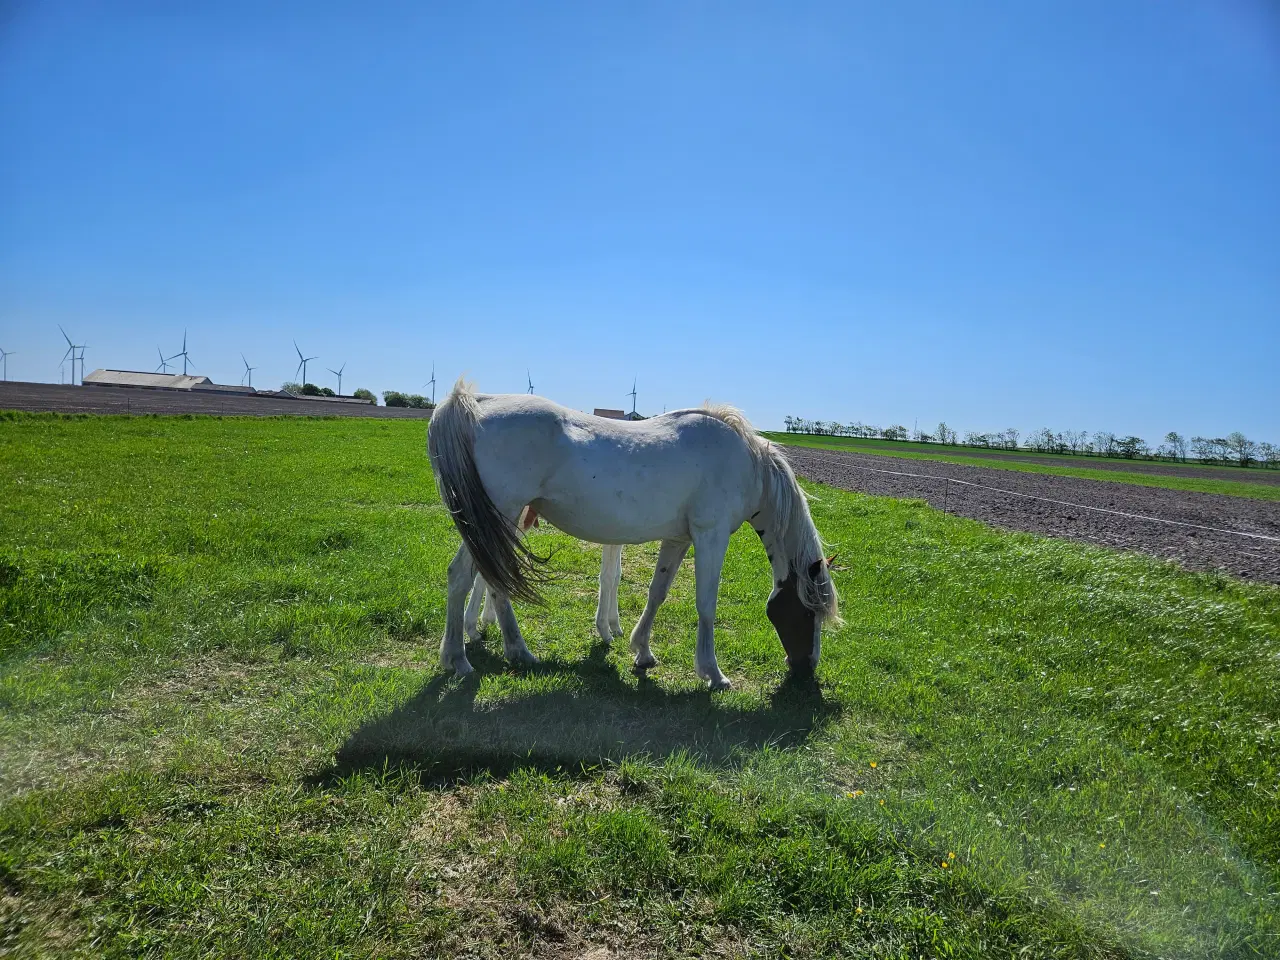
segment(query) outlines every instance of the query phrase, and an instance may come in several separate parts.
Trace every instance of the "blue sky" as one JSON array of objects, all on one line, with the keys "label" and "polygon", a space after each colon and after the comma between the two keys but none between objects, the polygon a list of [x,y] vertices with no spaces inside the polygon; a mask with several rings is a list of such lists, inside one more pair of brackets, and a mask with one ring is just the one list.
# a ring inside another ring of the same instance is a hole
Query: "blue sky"
[{"label": "blue sky", "polygon": [[1267,0],[1105,3],[776,3],[283,5],[110,3],[12,4],[0,22],[0,344],[11,351],[10,379],[59,380],[60,324],[88,346],[89,367],[152,369],[158,346],[176,353],[185,327],[198,372],[238,383],[244,351],[262,387],[294,376],[294,337],[322,370],[347,362],[346,388],[419,390],[433,363],[442,382],[466,371],[486,392],[523,391],[527,367],[539,392],[574,407],[623,406],[636,376],[642,413],[718,399],[740,405],[762,427],[780,426],[783,415],[969,429],[1107,429],[1156,439],[1168,431],[1280,437],[1280,14]]}]

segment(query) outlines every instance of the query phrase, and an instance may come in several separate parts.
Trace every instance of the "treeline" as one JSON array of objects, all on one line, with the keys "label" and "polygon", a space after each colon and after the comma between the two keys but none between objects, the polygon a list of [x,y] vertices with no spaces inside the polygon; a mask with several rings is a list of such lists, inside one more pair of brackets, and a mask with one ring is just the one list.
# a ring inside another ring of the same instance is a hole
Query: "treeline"
[{"label": "treeline", "polygon": [[1041,453],[1186,462],[1190,458],[1204,463],[1246,466],[1257,464],[1269,467],[1280,466],[1280,447],[1267,442],[1254,442],[1238,431],[1217,439],[1198,436],[1188,439],[1171,430],[1155,447],[1138,436],[1120,436],[1108,431],[1093,432],[1072,430],[1058,432],[1043,428],[1028,435],[1024,440],[1019,430],[1010,428],[997,432],[966,432],[963,439],[943,421],[931,433],[918,430],[910,431],[903,425],[881,427],[857,421],[846,424],[788,416],[783,419],[788,433],[793,433],[944,444],[988,449],[1019,450]]},{"label": "treeline", "polygon": [[420,409],[433,409],[434,405],[429,399],[417,394],[406,394],[401,392],[388,390],[383,392],[384,405],[388,407],[404,407]]},{"label": "treeline", "polygon": [[[296,382],[283,382],[281,389],[290,393],[307,396],[319,396],[334,397],[339,396],[330,387],[321,387],[311,383],[300,384]],[[361,399],[376,405],[378,399],[369,389],[358,388],[350,395],[355,398]]]}]

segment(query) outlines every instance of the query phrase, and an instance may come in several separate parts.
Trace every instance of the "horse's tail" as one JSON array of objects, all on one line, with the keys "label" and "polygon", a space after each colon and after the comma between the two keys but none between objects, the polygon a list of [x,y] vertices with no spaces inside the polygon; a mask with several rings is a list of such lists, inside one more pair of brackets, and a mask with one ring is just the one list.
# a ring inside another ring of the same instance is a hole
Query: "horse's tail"
[{"label": "horse's tail", "polygon": [[490,587],[515,599],[538,603],[543,602],[535,584],[546,579],[536,567],[544,561],[533,554],[521,538],[516,524],[501,512],[484,487],[475,459],[475,435],[479,420],[479,409],[473,388],[460,378],[449,394],[434,411],[429,428],[428,451],[440,494],[482,578]]}]

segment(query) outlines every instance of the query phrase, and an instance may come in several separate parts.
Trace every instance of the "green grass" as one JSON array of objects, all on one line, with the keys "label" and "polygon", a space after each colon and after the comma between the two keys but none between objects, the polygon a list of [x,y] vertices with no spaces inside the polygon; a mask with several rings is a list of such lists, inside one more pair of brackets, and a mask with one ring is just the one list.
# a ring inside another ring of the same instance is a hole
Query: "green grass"
[{"label": "green grass", "polygon": [[1264,500],[1280,501],[1280,485],[1248,482],[1248,475],[1237,468],[1217,468],[1228,474],[1233,470],[1239,471],[1239,477],[1212,478],[1168,475],[1054,464],[1028,463],[1000,457],[953,455],[942,451],[961,448],[941,447],[938,452],[929,452],[927,445],[868,441],[851,438],[769,432],[767,436],[779,443],[823,449],[847,450],[851,452],[913,460],[928,460],[995,469],[1090,479],[1152,487],[1229,495]]},{"label": "green grass", "polygon": [[[717,652],[736,689],[711,696],[694,680],[692,569],[682,571],[654,629],[659,668],[643,680],[592,637],[598,551],[553,532],[535,532],[558,565],[548,607],[517,609],[539,668],[507,669],[496,637],[470,652],[479,676],[464,682],[436,671],[445,566],[458,540],[433,491],[422,423],[349,419],[17,418],[0,421],[0,951],[19,956],[606,956],[880,956],[1276,956],[1280,895],[1280,591],[1088,547],[991,530],[922,505],[813,487],[816,522],[850,568],[837,574],[846,625],[828,632],[817,687],[785,684],[781,650],[762,613],[770,572],[753,534],[733,538],[721,595]],[[624,623],[640,614],[654,549],[627,548],[621,601]]]}]

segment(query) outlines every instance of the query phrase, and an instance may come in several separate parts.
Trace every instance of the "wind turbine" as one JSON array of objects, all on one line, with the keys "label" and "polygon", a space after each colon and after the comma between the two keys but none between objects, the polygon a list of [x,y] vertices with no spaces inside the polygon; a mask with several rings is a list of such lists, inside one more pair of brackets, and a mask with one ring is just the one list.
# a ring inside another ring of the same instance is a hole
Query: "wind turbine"
[{"label": "wind turbine", "polygon": [[65,362],[69,357],[71,361],[71,379],[74,386],[76,381],[75,366],[77,360],[79,360],[81,365],[81,379],[83,378],[84,356],[84,350],[86,345],[75,345],[60,325],[59,328],[68,344],[68,349],[61,362]]},{"label": "wind turbine", "polygon": [[336,371],[331,368],[326,368],[338,378],[338,395],[342,396],[342,387],[341,387],[343,371],[345,368],[345,361]]},{"label": "wind turbine", "polygon": [[188,369],[189,356],[187,350],[187,332],[184,328],[183,342],[181,351],[168,358],[170,360],[174,360],[179,357],[183,357],[183,376],[187,375]]},{"label": "wind turbine", "polygon": [[249,365],[242,352],[241,356],[245,367],[245,374],[242,376],[241,385],[244,385],[247,377],[248,380],[248,386],[252,389],[252,371],[256,368]]},{"label": "wind turbine", "polygon": [[636,398],[637,394],[636,389],[636,385],[638,378],[633,379],[633,389],[629,394],[633,399],[633,405],[632,414],[636,415]]},{"label": "wind turbine", "polygon": [[302,377],[301,384],[305,386],[307,382],[306,375],[306,366],[309,361],[319,358],[315,356],[308,358],[303,355],[295,340],[294,343],[300,362],[294,376],[297,376],[298,371],[301,371]]},{"label": "wind turbine", "polygon": [[168,370],[168,360],[163,354],[158,346],[157,350],[160,361],[160,363],[156,369],[158,371],[167,374]]},{"label": "wind turbine", "polygon": [[1,379],[7,382],[7,357],[17,352],[15,351],[6,351],[0,348],[0,367],[3,371]]},{"label": "wind turbine", "polygon": [[534,385],[532,384],[531,375],[527,367],[528,392],[531,396],[534,392]]},{"label": "wind turbine", "polygon": [[436,379],[434,371],[434,364],[433,362],[431,378],[423,384],[424,387],[429,385],[432,389],[432,406],[435,407],[435,391]]}]

